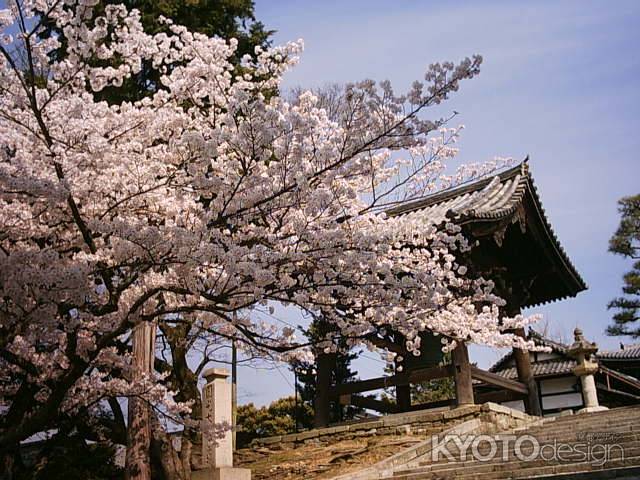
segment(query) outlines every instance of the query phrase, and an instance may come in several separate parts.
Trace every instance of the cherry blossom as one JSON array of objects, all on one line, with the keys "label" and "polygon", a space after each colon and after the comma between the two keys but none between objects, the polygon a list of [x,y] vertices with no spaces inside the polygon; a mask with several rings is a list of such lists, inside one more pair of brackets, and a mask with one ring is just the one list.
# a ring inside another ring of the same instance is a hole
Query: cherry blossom
[{"label": "cherry blossom", "polygon": [[[0,442],[16,442],[48,427],[52,417],[92,405],[104,397],[140,395],[175,412],[181,411],[155,377],[131,381],[127,343],[132,327],[141,321],[191,323],[218,334],[238,336],[249,348],[284,355],[309,355],[295,340],[293,329],[253,318],[252,312],[278,302],[321,314],[355,345],[377,330],[393,328],[406,336],[409,352],[420,353],[419,332],[429,330],[443,336],[447,349],[458,339],[492,346],[529,346],[506,330],[536,319],[520,317],[499,321],[502,300],[492,294],[492,282],[467,277],[458,257],[471,246],[456,225],[438,225],[419,215],[386,218],[385,208],[498,168],[505,160],[464,167],[449,175],[460,129],[446,126],[451,118],[428,120],[423,113],[458,90],[460,83],[479,74],[480,56],[454,63],[433,64],[405,96],[396,94],[388,82],[361,81],[347,86],[341,94],[338,109],[330,116],[313,92],[303,92],[294,103],[280,95],[283,75],[295,65],[303,48],[300,40],[243,57],[241,71],[230,62],[237,44],[193,33],[166,20],[171,32],[149,35],[142,30],[139,12],[110,4],[99,17],[92,11],[97,1],[21,1],[0,13],[0,142],[0,399],[3,416],[12,420],[0,429]],[[121,85],[145,60],[163,72],[161,89],[141,101],[112,105],[94,100],[94,92]],[[56,38],[39,39],[43,16],[52,19],[67,39],[65,59],[52,61],[49,54],[60,46]]]}]

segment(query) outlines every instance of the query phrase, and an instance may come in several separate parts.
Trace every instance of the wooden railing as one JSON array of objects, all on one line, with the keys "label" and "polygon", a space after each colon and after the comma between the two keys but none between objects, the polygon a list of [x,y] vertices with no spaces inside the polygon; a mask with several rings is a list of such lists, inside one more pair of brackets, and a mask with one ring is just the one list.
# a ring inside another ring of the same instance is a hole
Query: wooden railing
[{"label": "wooden railing", "polygon": [[[416,369],[406,373],[380,377],[337,385],[330,388],[330,395],[334,400],[338,400],[343,404],[350,404],[383,412],[390,412],[394,409],[387,403],[374,399],[357,395],[356,394],[369,391],[401,385],[406,385],[441,378],[454,377],[454,371],[451,365]],[[471,377],[486,384],[499,387],[501,391],[479,394],[477,400],[482,402],[489,401],[506,401],[519,398],[528,392],[526,384],[496,374],[471,365]],[[412,405],[411,410],[444,406],[455,403],[455,399],[419,405]]]},{"label": "wooden railing", "polygon": [[343,395],[353,394],[401,385],[407,385],[440,378],[444,378],[453,376],[453,372],[450,365],[416,369],[406,373],[400,373],[395,375],[379,377],[366,380],[347,383],[330,387],[330,393],[333,398],[339,397]]},{"label": "wooden railing", "polygon": [[528,389],[525,383],[511,380],[497,374],[471,366],[471,376],[475,379],[491,385],[497,386],[501,388],[523,394],[528,394]]}]

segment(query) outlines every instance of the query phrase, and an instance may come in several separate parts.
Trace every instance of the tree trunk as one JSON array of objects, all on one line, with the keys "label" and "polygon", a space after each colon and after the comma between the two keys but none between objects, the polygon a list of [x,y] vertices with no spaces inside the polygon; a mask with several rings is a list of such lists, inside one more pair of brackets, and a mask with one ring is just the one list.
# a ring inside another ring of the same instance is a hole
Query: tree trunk
[{"label": "tree trunk", "polygon": [[13,480],[14,478],[18,478],[17,472],[19,471],[20,459],[19,445],[16,445],[2,450],[2,454],[0,466],[2,474],[2,480]]},{"label": "tree trunk", "polygon": [[[159,326],[169,345],[172,361],[171,372],[168,380],[171,390],[177,392],[175,398],[179,402],[191,402],[191,419],[197,422],[202,420],[202,412],[201,395],[198,387],[196,374],[191,370],[187,362],[188,346],[184,339],[190,336],[190,326],[184,325],[171,326],[163,322]],[[185,425],[182,435],[181,444],[190,446],[190,458],[181,453],[183,463],[187,464],[188,471],[195,470],[202,468],[202,436],[199,429]]]},{"label": "tree trunk", "polygon": [[161,478],[164,480],[190,480],[190,468],[185,468],[184,461],[180,458],[184,452],[190,455],[190,447],[184,444],[182,446],[184,451],[179,455],[174,447],[170,436],[163,428],[158,421],[154,417],[152,432],[152,447],[151,452],[153,460],[154,472],[157,468],[161,474],[155,474],[153,478]]},{"label": "tree trunk", "polygon": [[[128,403],[128,431],[125,472],[125,479],[130,480],[151,480],[151,463],[150,458],[151,436],[151,416],[149,406],[143,398],[131,397]],[[155,324],[144,322],[135,327],[133,331],[133,348],[134,380],[141,378],[145,374],[150,374],[153,369],[155,354],[154,348],[155,344]]]}]

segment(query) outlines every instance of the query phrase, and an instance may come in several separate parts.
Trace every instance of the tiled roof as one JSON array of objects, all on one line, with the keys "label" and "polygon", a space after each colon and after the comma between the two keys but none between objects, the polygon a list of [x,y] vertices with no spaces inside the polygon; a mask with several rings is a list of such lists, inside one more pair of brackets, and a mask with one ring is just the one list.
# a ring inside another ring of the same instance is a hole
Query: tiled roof
[{"label": "tiled roof", "polygon": [[[542,346],[550,348],[553,352],[561,354],[567,354],[568,346],[562,343],[550,339],[533,330],[529,330],[528,339],[534,341],[535,345]],[[490,367],[489,371],[498,373],[498,371],[503,369],[504,365],[512,358],[512,351],[511,350]]]},{"label": "tiled roof", "polygon": [[[549,360],[538,362],[532,362],[532,371],[534,376],[547,376],[571,373],[572,369],[576,366],[576,362],[568,357]],[[640,344],[634,345],[626,345],[621,350],[596,352],[596,358],[604,360],[635,360],[640,358]],[[536,345],[549,347],[554,352],[566,356],[568,349],[568,345],[549,339],[530,329],[529,335],[529,339],[533,340]],[[517,372],[515,367],[504,367],[512,357],[512,352],[509,352],[494,364],[489,370],[510,379],[517,379]]]},{"label": "tiled roof", "polygon": [[632,359],[640,359],[640,343],[635,345],[628,345],[623,348],[619,350],[611,351],[603,351],[596,354],[598,358],[607,359],[623,360]]},{"label": "tiled roof", "polygon": [[530,304],[522,306],[531,306],[575,295],[586,288],[586,284],[577,271],[556,236],[544,212],[526,160],[520,164],[493,177],[477,181],[464,186],[452,189],[392,208],[386,212],[389,217],[411,215],[437,224],[450,221],[462,226],[474,224],[484,224],[488,222],[497,222],[511,218],[515,221],[522,213],[526,202],[532,215],[538,219],[541,238],[545,238],[543,248],[547,249],[554,266],[551,267],[564,286],[554,296],[548,293]]},{"label": "tiled roof", "polygon": [[557,353],[566,354],[569,348],[569,346],[563,343],[552,340],[533,330],[529,330],[529,338],[537,345],[546,347],[551,348],[552,351]]},{"label": "tiled roof", "polygon": [[[572,373],[572,371],[577,365],[576,361],[569,359],[555,359],[531,364],[533,376],[535,377],[539,377],[559,375]],[[499,375],[509,379],[517,379],[518,377],[516,367],[510,367],[494,372]]]},{"label": "tiled roof", "polygon": [[466,219],[498,219],[513,213],[522,199],[527,187],[523,180],[528,174],[527,164],[523,163],[492,178],[487,178],[462,187],[452,189],[418,200],[404,204],[387,211],[388,215],[392,216],[409,214],[426,216],[435,223],[440,223],[448,219],[458,222],[462,222]]}]

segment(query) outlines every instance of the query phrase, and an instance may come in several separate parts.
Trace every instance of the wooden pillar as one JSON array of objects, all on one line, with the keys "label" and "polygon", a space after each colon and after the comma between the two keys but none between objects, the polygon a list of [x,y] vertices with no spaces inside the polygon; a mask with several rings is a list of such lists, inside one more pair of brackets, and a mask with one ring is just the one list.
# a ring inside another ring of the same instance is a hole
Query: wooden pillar
[{"label": "wooden pillar", "polygon": [[[410,410],[411,404],[411,391],[410,384],[404,383],[402,384],[396,384],[395,388],[396,396],[396,400],[397,412],[405,412]],[[396,361],[396,375],[408,375],[407,368],[404,359],[400,362]]]},{"label": "wooden pillar", "polygon": [[458,406],[474,404],[474,398],[470,363],[466,344],[462,341],[458,341],[456,346],[452,352],[452,362],[454,369],[454,375],[456,391],[456,401]]},{"label": "wooden pillar", "polygon": [[[402,354],[396,357],[395,364],[395,372],[396,376],[401,376],[408,375],[406,357],[412,354],[406,350],[406,337],[397,332],[394,335],[394,343]],[[396,384],[395,387],[397,412],[405,412],[410,410],[411,404],[411,391],[410,384],[404,382],[401,384]],[[396,360],[401,357],[400,361]]]},{"label": "wooden pillar", "polygon": [[[527,413],[531,415],[542,416],[542,408],[541,408],[537,385],[534,378],[532,370],[529,351],[515,348],[513,350],[513,356],[515,360],[519,381],[527,385],[528,391],[527,397],[525,399],[525,405]],[[514,331],[515,334],[525,338],[526,336],[523,328],[519,328]]]},{"label": "wooden pillar", "polygon": [[319,428],[326,427],[329,423],[330,401],[330,392],[332,372],[335,355],[331,354],[320,353],[317,357],[316,395],[314,402],[314,427]]},{"label": "wooden pillar", "polygon": [[396,385],[396,400],[398,412],[404,412],[409,411],[411,406],[411,402],[410,385],[408,384],[406,385]]},{"label": "wooden pillar", "polygon": [[[127,446],[125,462],[125,479],[130,480],[151,480],[150,450],[151,438],[151,415],[149,407],[145,400],[131,396],[128,401],[128,413]],[[152,372],[154,367],[155,351],[154,352],[156,328],[155,324],[148,322],[142,322],[133,329],[132,336],[133,363],[134,369],[131,381],[135,381]]]}]

